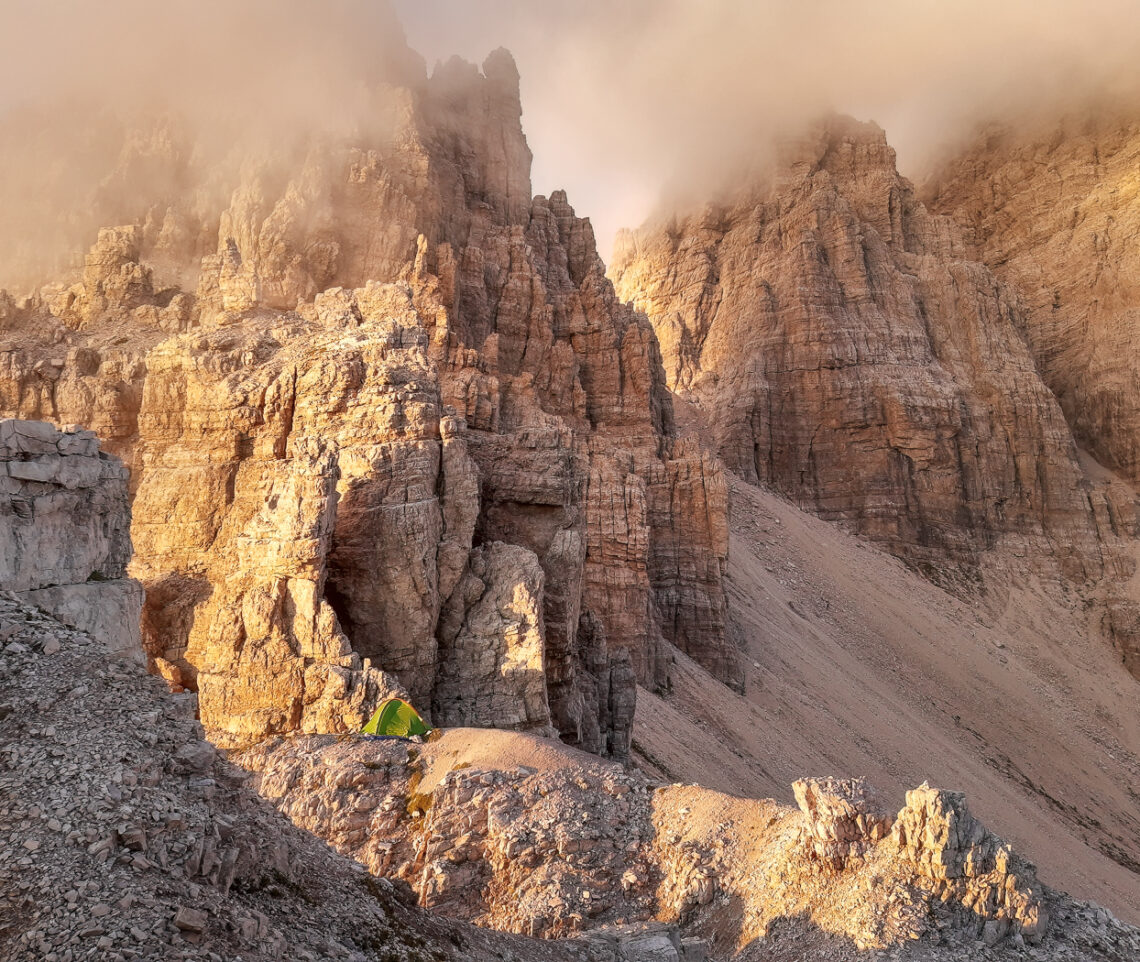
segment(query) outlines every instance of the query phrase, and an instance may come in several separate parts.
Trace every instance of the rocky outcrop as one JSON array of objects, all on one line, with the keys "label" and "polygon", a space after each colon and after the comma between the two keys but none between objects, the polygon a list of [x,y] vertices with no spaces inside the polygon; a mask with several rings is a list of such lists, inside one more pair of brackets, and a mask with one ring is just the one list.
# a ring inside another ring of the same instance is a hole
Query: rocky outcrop
[{"label": "rocky outcrop", "polygon": [[1026,307],[1019,322],[1043,378],[1056,396],[1079,443],[1104,464],[1134,481],[1140,478],[1140,373],[1137,362],[1140,327],[1140,283],[1134,269],[1133,253],[1140,233],[1140,217],[1135,204],[1135,172],[1140,153],[1140,126],[1103,107],[1072,116],[1048,129],[990,128],[928,180],[923,192],[930,207],[954,218],[979,257],[1020,294]]},{"label": "rocky outcrop", "polygon": [[13,962],[92,958],[209,960],[239,958],[259,962],[291,957],[315,960],[422,959],[490,960],[511,957],[557,962],[594,962],[586,945],[543,943],[477,929],[417,911],[392,881],[369,877],[318,839],[292,825],[243,783],[247,775],[201,738],[190,694],[172,695],[136,661],[108,658],[106,640],[70,628],[0,591],[0,904],[0,957]]},{"label": "rocky outcrop", "polygon": [[[879,128],[836,117],[785,148],[768,173],[699,212],[661,217],[619,241],[611,271],[619,294],[647,312],[658,333],[670,386],[696,403],[726,463],[748,480],[767,482],[823,518],[843,522],[936,577],[948,579],[955,562],[969,570],[981,552],[1001,539],[1058,562],[1071,577],[1094,576],[1118,563],[1105,557],[1091,503],[1116,502],[1084,479],[1065,420],[1021,338],[1022,316],[1018,296],[975,259],[950,221],[929,214],[895,169],[894,154]],[[1128,505],[1109,526],[1130,534],[1135,519]]]},{"label": "rocky outcrop", "polygon": [[1015,855],[1008,845],[988,831],[970,814],[963,794],[937,790],[925,785],[906,794],[906,806],[899,812],[890,838],[930,884],[942,902],[953,902],[974,913],[983,922],[982,935],[987,945],[995,944],[1010,935],[1020,936],[1032,944],[1039,944],[1045,936],[1049,920],[1043,889],[1036,878],[1034,865]]},{"label": "rocky outcrop", "polygon": [[906,804],[894,819],[883,811],[862,779],[808,778],[793,784],[797,802],[806,819],[800,840],[827,871],[838,872],[865,859],[884,838],[917,873],[919,884],[945,905],[952,906],[966,919],[973,915],[976,927],[986,945],[994,945],[1012,936],[1031,944],[1041,944],[1050,919],[1034,866],[1017,855],[970,814],[963,794],[935,789],[926,784],[906,793]]},{"label": "rocky outcrop", "polygon": [[775,952],[788,928],[808,942],[813,927],[842,938],[834,957],[857,959],[860,952],[905,944],[914,959],[985,958],[995,945],[1012,953],[1037,944],[1047,959],[1109,958],[1136,942],[1136,931],[1109,922],[1038,883],[1033,868],[973,820],[960,794],[922,787],[910,793],[893,826],[862,780],[804,779],[795,788],[802,812],[768,802],[728,797],[693,786],[653,786],[640,774],[579,755],[553,759],[523,735],[508,735],[486,751],[533,759],[536,767],[455,762],[473,747],[472,732],[457,730],[423,746],[293,736],[264,742],[239,758],[256,775],[259,791],[295,821],[378,874],[406,881],[422,904],[448,916],[476,921],[481,926],[548,937],[604,933],[650,919],[681,927],[681,934],[714,933],[714,951],[729,958],[746,945]]},{"label": "rocky outcrop", "polygon": [[[240,956],[259,962],[291,953],[316,960],[366,958],[382,950],[393,958],[534,959],[540,962],[658,962],[732,955],[745,945],[762,960],[821,944],[837,962],[857,962],[870,948],[901,948],[910,958],[931,962],[1023,957],[1027,951],[1051,962],[1111,962],[1140,952],[1140,934],[1102,909],[1037,887],[1050,921],[1039,944],[1027,950],[1022,931],[992,929],[954,893],[984,881],[968,869],[983,866],[959,797],[923,789],[912,794],[898,821],[930,828],[908,833],[905,849],[884,838],[842,871],[822,873],[801,840],[803,815],[772,803],[735,798],[688,786],[654,787],[638,774],[565,749],[558,765],[528,735],[496,734],[545,769],[453,763],[469,732],[449,731],[440,742],[419,746],[322,735],[271,739],[239,759],[255,771],[258,788],[298,825],[291,825],[252,791],[245,772],[201,739],[190,694],[172,695],[135,662],[107,658],[102,641],[68,627],[3,593],[0,610],[0,955],[17,961],[83,955],[196,959]],[[533,941],[486,926],[582,933],[581,938]],[[930,865],[962,866],[940,897],[932,886]],[[898,940],[894,918],[901,912],[922,922],[905,944]],[[1018,881],[1004,891],[1035,882],[1014,857]],[[484,927],[472,927],[444,916],[479,917]],[[433,903],[432,914],[412,907],[420,899]],[[339,853],[302,828],[322,834]]]},{"label": "rocky outcrop", "polygon": [[61,431],[46,422],[0,419],[0,587],[51,613],[62,622],[103,638],[110,651],[138,657],[142,586],[125,575],[131,552],[127,472],[120,460],[99,451],[99,441],[92,432],[75,429]]},{"label": "rocky outcrop", "polygon": [[[319,301],[308,321],[296,316],[267,332],[264,317],[165,344],[151,354],[140,426],[141,481],[135,501],[139,575],[155,589],[147,608],[146,639],[149,655],[173,666],[178,681],[199,690],[203,723],[223,744],[246,742],[271,732],[358,730],[381,697],[391,693],[410,695],[418,705],[430,706],[437,661],[434,631],[440,604],[436,555],[444,534],[440,498],[439,393],[408,290],[376,285],[353,294],[333,293]],[[357,313],[346,323],[345,304]]]},{"label": "rocky outcrop", "polygon": [[[501,50],[478,68],[452,60],[426,79],[407,71],[381,93],[388,130],[362,130],[354,143],[315,139],[308,149],[217,168],[214,179],[233,186],[222,205],[210,207],[219,190],[168,191],[142,224],[103,230],[75,283],[43,289],[4,308],[12,348],[0,358],[0,410],[97,426],[134,470],[136,568],[148,590],[143,637],[152,662],[173,684],[200,690],[204,723],[226,745],[287,730],[338,731],[352,727],[382,693],[401,690],[438,723],[505,725],[556,732],[591,752],[627,753],[636,685],[665,686],[675,644],[732,685],[743,679],[725,624],[726,493],[718,462],[676,431],[653,328],[617,298],[597,255],[589,222],[577,217],[561,193],[532,199],[516,68]],[[217,248],[198,262],[202,236],[212,231]],[[192,131],[165,138],[192,144]]]},{"label": "rocky outcrop", "polygon": [[892,817],[882,810],[870,788],[863,779],[806,778],[795,781],[792,786],[796,802],[806,818],[801,841],[825,867],[842,870],[850,861],[859,859],[891,830]]}]

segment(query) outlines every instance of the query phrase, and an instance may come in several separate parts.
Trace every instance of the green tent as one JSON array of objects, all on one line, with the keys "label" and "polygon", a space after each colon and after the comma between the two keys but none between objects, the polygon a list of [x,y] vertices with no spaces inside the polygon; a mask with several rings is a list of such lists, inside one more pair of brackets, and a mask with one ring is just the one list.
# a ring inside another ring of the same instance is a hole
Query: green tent
[{"label": "green tent", "polygon": [[363,734],[404,737],[419,736],[426,736],[430,730],[416,711],[409,703],[397,698],[390,698],[383,702],[362,730]]}]

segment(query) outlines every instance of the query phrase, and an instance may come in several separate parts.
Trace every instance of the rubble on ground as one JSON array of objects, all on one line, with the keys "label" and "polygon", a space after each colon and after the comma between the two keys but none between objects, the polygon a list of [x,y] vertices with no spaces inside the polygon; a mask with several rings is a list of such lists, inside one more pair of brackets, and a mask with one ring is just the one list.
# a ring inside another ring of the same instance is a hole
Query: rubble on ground
[{"label": "rubble on ground", "polygon": [[[259,791],[296,822],[376,873],[409,885],[421,907],[490,928],[554,939],[575,936],[591,940],[632,925],[659,922],[677,927],[693,953],[728,959],[747,946],[746,958],[854,958],[867,951],[897,950],[914,959],[980,959],[1025,952],[1042,960],[1114,959],[1113,952],[1140,951],[1140,934],[1039,883],[1032,866],[973,820],[960,794],[924,787],[909,793],[906,806],[892,819],[861,779],[805,779],[795,785],[801,812],[768,801],[740,799],[692,786],[654,784],[638,772],[596,759],[548,768],[457,764],[442,773],[459,737],[475,733],[456,730],[422,746],[334,736],[287,736],[262,743],[236,759],[255,773]],[[834,955],[779,955],[792,932]]]},{"label": "rubble on ground", "polygon": [[402,888],[331,852],[322,841],[297,828],[242,784],[248,775],[202,739],[192,694],[174,695],[135,660],[111,655],[100,641],[68,627],[8,592],[0,592],[0,957],[9,962],[55,962],[151,960],[349,960],[536,959],[611,962],[625,958],[573,943],[538,943],[435,918],[401,904]]}]

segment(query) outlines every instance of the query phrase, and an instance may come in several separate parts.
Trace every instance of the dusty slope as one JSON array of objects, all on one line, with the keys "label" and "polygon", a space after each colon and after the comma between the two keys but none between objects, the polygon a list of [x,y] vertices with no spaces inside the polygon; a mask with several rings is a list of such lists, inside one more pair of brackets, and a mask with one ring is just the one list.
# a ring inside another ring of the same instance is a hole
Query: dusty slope
[{"label": "dusty slope", "polygon": [[[1085,898],[1096,899],[1132,921],[1140,917],[1140,733],[1136,683],[1091,634],[1075,592],[1068,604],[1031,583],[1007,595],[969,604],[956,600],[876,550],[749,484],[734,481],[729,605],[748,658],[748,694],[738,698],[686,659],[675,667],[673,694],[639,693],[633,757],[663,776],[730,792],[790,800],[789,782],[803,774],[866,775],[895,804],[905,788],[922,781],[967,791],[979,817],[1039,864],[1043,881]],[[712,729],[714,747],[696,721]]]}]

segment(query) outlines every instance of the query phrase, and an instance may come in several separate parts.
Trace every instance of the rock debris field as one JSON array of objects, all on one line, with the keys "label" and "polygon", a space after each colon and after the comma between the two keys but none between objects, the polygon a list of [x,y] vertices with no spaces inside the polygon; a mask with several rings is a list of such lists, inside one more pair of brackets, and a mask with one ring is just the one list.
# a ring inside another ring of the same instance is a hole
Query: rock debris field
[{"label": "rock debris field", "polygon": [[[414,747],[333,736],[298,736],[268,741],[233,764],[201,738],[192,695],[174,695],[133,660],[109,656],[102,644],[4,593],[0,608],[0,959],[66,962],[82,959],[558,959],[690,962],[701,959],[1130,959],[1140,954],[1140,935],[1100,908],[1051,892],[1035,880],[1032,869],[973,820],[960,796],[925,788],[912,792],[898,820],[884,814],[861,783],[812,779],[797,788],[804,811],[687,786],[654,784],[638,773],[527,735],[457,729],[436,742]],[[494,928],[565,938],[533,939]],[[542,768],[518,766],[528,752]],[[322,833],[342,854],[303,829]],[[250,789],[258,786],[285,814]]]}]

